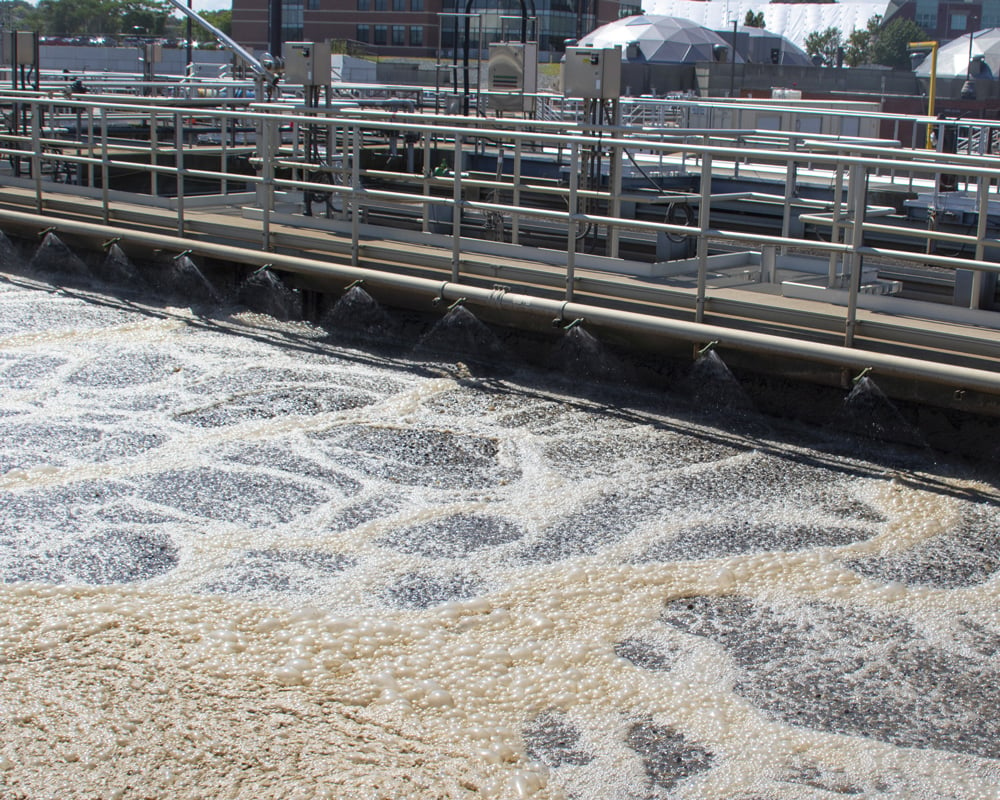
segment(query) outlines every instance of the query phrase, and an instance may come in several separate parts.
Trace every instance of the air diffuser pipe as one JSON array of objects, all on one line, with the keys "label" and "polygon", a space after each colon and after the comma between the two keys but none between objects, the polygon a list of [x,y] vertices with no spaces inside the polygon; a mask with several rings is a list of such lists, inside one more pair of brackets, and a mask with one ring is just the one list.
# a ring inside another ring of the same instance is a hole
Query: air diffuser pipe
[{"label": "air diffuser pipe", "polygon": [[[57,231],[92,238],[102,242],[115,237],[147,247],[176,252],[186,250],[215,259],[261,267],[269,264],[275,269],[314,277],[343,280],[348,283],[359,279],[370,285],[417,293],[452,301],[464,298],[466,303],[537,316],[547,321],[553,318],[582,318],[598,326],[677,339],[693,343],[717,341],[718,346],[761,354],[796,358],[859,371],[868,368],[879,374],[925,381],[954,388],[1000,395],[1000,374],[988,371],[777,336],[769,334],[659,317],[571,302],[542,298],[451,282],[391,273],[264,251],[258,251],[143,231],[123,232],[122,228],[73,220],[60,220],[55,227]],[[51,226],[51,218],[21,212],[1,211],[0,221],[38,230]]]}]

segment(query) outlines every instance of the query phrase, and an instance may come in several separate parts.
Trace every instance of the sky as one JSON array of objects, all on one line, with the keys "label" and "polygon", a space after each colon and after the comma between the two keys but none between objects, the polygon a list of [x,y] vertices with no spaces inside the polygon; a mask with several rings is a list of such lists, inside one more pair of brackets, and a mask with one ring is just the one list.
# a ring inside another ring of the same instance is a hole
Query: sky
[{"label": "sky", "polygon": [[232,0],[194,0],[192,7],[196,12],[220,10],[228,10],[232,8]]}]

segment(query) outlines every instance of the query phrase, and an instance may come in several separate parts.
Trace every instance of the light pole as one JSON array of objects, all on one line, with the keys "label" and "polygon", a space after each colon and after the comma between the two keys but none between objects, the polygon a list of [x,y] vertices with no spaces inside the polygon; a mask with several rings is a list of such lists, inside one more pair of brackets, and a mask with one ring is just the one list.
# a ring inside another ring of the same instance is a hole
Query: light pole
[{"label": "light pole", "polygon": [[973,16],[969,18],[969,45],[967,71],[966,79],[962,87],[960,95],[962,99],[975,99],[976,95],[976,81],[972,74],[973,52],[973,44],[978,18]]},{"label": "light pole", "polygon": [[731,56],[730,94],[729,95],[731,99],[735,96],[735,78],[736,50],[737,28],[738,21],[735,17],[733,20],[733,36]]},{"label": "light pole", "polygon": [[967,72],[967,79],[971,80],[973,76],[971,72],[974,34],[976,29],[977,17],[970,17],[969,49]]}]

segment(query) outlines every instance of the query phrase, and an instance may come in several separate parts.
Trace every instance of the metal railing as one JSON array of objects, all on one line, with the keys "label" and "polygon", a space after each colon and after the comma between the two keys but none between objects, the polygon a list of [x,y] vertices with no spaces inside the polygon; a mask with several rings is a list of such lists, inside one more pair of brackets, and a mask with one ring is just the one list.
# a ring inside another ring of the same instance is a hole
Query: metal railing
[{"label": "metal railing", "polygon": [[[620,261],[621,242],[628,237],[648,243],[663,237],[691,242],[695,296],[693,320],[702,324],[712,305],[711,251],[725,246],[753,249],[770,258],[823,257],[829,261],[825,288],[847,287],[842,341],[855,345],[863,264],[880,258],[920,268],[973,273],[970,308],[978,309],[983,277],[1000,272],[995,218],[997,159],[992,155],[952,154],[902,147],[897,142],[798,132],[577,124],[533,119],[489,119],[339,107],[335,109],[237,99],[130,98],[90,95],[83,99],[47,93],[7,92],[0,96],[4,119],[0,145],[5,184],[32,192],[36,213],[45,213],[53,195],[71,193],[98,202],[105,225],[113,223],[117,204],[140,203],[172,211],[177,237],[189,236],[188,216],[203,207],[255,208],[259,214],[259,248],[271,252],[274,221],[298,214],[298,224],[309,226],[307,212],[347,226],[352,265],[359,265],[361,225],[380,219],[387,239],[401,226],[451,237],[451,282],[463,281],[463,253],[474,226],[487,219],[509,244],[524,245],[529,230],[542,233],[563,252],[564,301],[573,302],[577,271],[589,236],[601,242],[605,266]],[[890,208],[870,205],[867,191],[878,182],[883,189],[922,190],[939,216],[921,227]],[[750,205],[768,205],[781,222],[774,233],[760,233],[737,224],[712,224],[718,211],[728,219]],[[963,230],[942,230],[939,205],[943,195],[963,198],[974,220]],[[712,177],[755,181],[755,190],[715,192]],[[500,168],[491,174],[469,166],[503,152]],[[688,188],[676,189],[657,182],[663,174],[688,177]],[[550,178],[532,177],[528,159],[551,168]],[[757,283],[777,282],[774,265],[760,269]],[[964,249],[968,258],[934,252],[941,245]],[[641,186],[623,184],[623,168],[628,163]],[[679,222],[668,213],[670,206],[691,209]],[[941,176],[950,177],[957,191],[941,193]],[[806,187],[826,195],[825,200],[804,197]],[[531,261],[532,249],[521,248],[520,257]],[[865,243],[873,237],[892,246]]]}]

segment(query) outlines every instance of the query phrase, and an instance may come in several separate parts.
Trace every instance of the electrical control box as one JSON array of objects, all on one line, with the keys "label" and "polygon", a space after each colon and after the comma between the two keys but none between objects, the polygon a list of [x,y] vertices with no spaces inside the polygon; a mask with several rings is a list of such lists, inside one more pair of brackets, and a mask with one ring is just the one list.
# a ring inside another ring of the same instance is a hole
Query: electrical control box
[{"label": "electrical control box", "polygon": [[332,59],[329,44],[325,42],[285,42],[284,47],[284,78],[287,83],[298,84],[305,86],[325,86],[331,83]]},{"label": "electrical control box", "polygon": [[146,64],[156,64],[162,62],[162,46],[160,43],[150,42],[143,45],[143,58]]},{"label": "electrical control box", "polygon": [[37,34],[33,31],[10,31],[13,60],[13,66],[35,65],[37,49]]},{"label": "electrical control box", "polygon": [[620,97],[621,87],[621,46],[612,48],[567,47],[562,67],[562,84],[564,97],[598,99],[616,99]]},{"label": "electrical control box", "polygon": [[534,105],[534,95],[537,91],[537,43],[495,43],[490,45],[487,71],[489,95],[489,107],[498,111],[530,112]]}]

